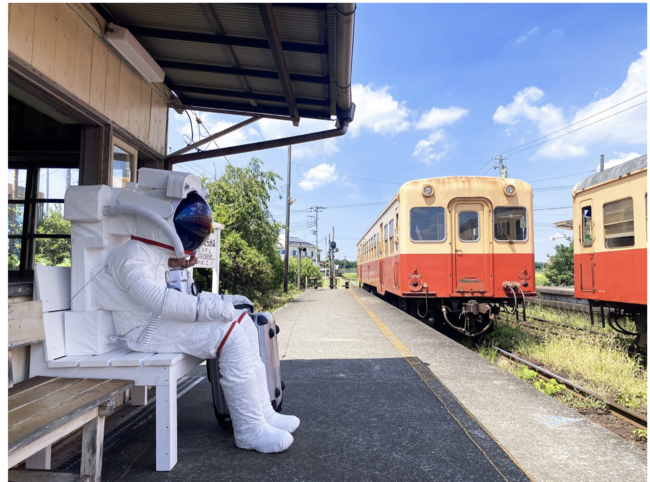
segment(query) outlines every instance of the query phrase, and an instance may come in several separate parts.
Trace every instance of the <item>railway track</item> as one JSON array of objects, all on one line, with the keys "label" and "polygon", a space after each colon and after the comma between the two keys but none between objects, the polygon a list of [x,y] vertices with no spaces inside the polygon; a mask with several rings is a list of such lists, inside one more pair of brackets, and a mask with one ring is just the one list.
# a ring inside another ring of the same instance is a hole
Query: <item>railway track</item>
[{"label": "railway track", "polygon": [[495,347],[498,353],[512,360],[522,364],[535,371],[546,381],[553,379],[569,388],[575,393],[583,398],[591,398],[596,399],[604,403],[611,412],[618,417],[639,428],[647,430],[647,417],[632,411],[614,402],[608,400],[604,397],[547,370],[532,363],[505,350]]}]

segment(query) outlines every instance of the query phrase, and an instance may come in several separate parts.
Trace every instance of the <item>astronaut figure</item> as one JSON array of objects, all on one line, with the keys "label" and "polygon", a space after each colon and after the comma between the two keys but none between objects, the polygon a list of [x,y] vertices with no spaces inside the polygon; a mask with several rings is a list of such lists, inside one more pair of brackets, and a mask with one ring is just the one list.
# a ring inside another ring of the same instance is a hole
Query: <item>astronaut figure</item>
[{"label": "astronaut figure", "polygon": [[230,412],[236,445],[241,448],[266,453],[283,452],[293,443],[292,433],[298,428],[300,422],[297,417],[275,413],[269,400],[265,368],[260,356],[257,330],[252,319],[246,313],[235,309],[234,305],[253,304],[244,297],[203,292],[196,296],[173,289],[170,284],[169,270],[192,267],[196,262],[193,252],[207,240],[212,226],[212,213],[206,201],[195,191],[190,191],[175,209],[172,222],[189,258],[178,258],[174,249],[163,236],[152,236],[152,240],[142,236],[133,236],[110,256],[107,267],[94,283],[103,292],[116,294],[98,300],[101,308],[112,312],[116,335],[127,342],[130,350],[159,353],[184,353],[204,359],[219,356],[222,386]]}]

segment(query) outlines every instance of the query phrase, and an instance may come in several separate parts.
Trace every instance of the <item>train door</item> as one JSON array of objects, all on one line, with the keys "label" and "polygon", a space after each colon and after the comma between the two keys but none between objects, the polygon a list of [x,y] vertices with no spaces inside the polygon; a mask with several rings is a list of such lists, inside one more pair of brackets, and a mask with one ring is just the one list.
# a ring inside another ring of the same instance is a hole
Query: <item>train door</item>
[{"label": "train door", "polygon": [[450,233],[451,241],[452,273],[452,296],[491,296],[493,292],[493,272],[491,224],[489,217],[490,207],[485,200],[459,200],[450,202],[449,208],[451,220],[451,228]]},{"label": "train door", "polygon": [[384,226],[383,222],[380,226],[380,257],[378,261],[379,265],[379,277],[378,290],[382,295],[384,292],[384,259],[387,254],[385,245],[387,240],[385,236],[384,230]]},{"label": "train door", "polygon": [[593,203],[591,199],[580,201],[580,225],[579,230],[581,250],[581,254],[579,258],[579,263],[578,270],[580,278],[579,283],[580,290],[583,292],[595,292],[595,276],[594,241],[594,236],[592,210]]}]

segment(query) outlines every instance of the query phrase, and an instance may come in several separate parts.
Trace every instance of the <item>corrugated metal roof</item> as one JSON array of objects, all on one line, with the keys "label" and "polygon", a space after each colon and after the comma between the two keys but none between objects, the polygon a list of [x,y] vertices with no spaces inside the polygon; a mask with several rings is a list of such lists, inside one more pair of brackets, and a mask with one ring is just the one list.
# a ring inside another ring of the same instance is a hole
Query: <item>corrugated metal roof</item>
[{"label": "corrugated metal roof", "polygon": [[647,169],[647,155],[644,155],[611,168],[590,176],[577,183],[573,190],[574,193],[595,185],[621,177],[643,169]]},{"label": "corrugated metal roof", "polygon": [[[107,3],[93,5],[106,19],[130,30],[166,73],[165,83],[178,95],[181,102],[196,107],[215,108],[226,111],[250,106],[251,113],[290,116],[289,104],[283,90],[279,71],[270,48],[259,4],[214,3],[210,4],[186,3],[167,4],[153,3]],[[300,117],[324,118],[336,115],[336,99],[331,99],[331,95],[336,93],[330,72],[335,64],[336,40],[333,36],[333,4],[271,4],[287,67],[291,85]],[[259,97],[265,95],[278,96],[271,99]]]}]

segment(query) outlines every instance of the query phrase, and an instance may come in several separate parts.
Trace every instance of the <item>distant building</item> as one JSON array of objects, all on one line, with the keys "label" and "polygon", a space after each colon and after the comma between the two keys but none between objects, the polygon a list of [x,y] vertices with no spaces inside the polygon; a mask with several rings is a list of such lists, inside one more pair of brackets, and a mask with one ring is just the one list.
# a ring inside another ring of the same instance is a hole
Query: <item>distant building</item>
[{"label": "distant building", "polygon": [[[298,259],[298,250],[301,248],[306,248],[306,254],[304,251],[301,258],[310,258],[315,266],[317,266],[317,250],[315,245],[299,238],[295,237],[289,237],[289,256]],[[278,241],[276,244],[276,249],[283,260],[284,258],[284,253],[285,237],[283,233],[278,237]]]}]

